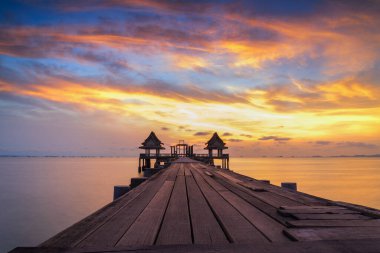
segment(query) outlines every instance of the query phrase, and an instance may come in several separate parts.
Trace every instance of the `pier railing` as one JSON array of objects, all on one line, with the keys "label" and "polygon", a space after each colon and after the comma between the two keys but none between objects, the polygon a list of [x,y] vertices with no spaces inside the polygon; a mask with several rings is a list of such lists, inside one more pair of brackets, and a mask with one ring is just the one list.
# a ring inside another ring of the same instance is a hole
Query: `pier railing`
[{"label": "pier railing", "polygon": [[150,154],[140,154],[140,158],[175,158],[181,156],[197,157],[202,158],[208,158],[206,157],[214,158],[228,158],[229,156],[228,154],[224,154],[220,155],[222,156],[214,155],[210,157],[209,154],[190,154],[192,155],[180,154],[163,153],[157,154],[154,153]]},{"label": "pier railing", "polygon": [[140,158],[166,158],[177,157],[173,154],[167,153],[163,153],[157,154],[153,153],[151,154],[140,154]]},{"label": "pier railing", "polygon": [[192,156],[196,158],[198,157],[200,158],[204,158],[202,157],[207,158],[207,157],[214,158],[228,158],[229,156],[229,154],[222,154],[221,156],[215,155],[214,155],[210,157],[209,154],[193,154]]}]

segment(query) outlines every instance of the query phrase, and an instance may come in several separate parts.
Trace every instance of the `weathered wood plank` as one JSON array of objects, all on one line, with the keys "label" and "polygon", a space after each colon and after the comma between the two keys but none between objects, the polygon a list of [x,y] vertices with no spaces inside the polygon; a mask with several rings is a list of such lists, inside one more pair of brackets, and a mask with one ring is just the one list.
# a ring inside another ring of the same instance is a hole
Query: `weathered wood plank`
[{"label": "weathered wood plank", "polygon": [[156,244],[160,245],[177,244],[192,244],[191,228],[189,211],[187,197],[185,178],[184,176],[178,176],[175,183],[172,195],[170,199],[169,204],[164,217],[162,225],[157,238]]},{"label": "weathered wood plank", "polygon": [[155,241],[157,235],[165,212],[167,207],[174,184],[174,181],[166,181],[154,197],[132,225],[120,240],[117,244],[117,246],[140,245],[153,245]]},{"label": "weathered wood plank", "polygon": [[341,240],[346,239],[344,240],[355,239],[380,239],[380,227],[355,227],[354,229],[350,227],[340,227],[338,228],[291,228],[284,231],[287,235],[294,239],[298,241],[308,241],[331,240]]},{"label": "weathered wood plank", "polygon": [[188,176],[190,177],[186,177],[186,184],[187,188],[191,221],[194,240],[194,244],[224,244],[229,243],[223,231],[211,210],[206,201],[194,179],[195,178]]},{"label": "weathered wood plank", "polygon": [[81,242],[78,245],[79,247],[114,246],[129,228],[149,203],[161,187],[165,181],[165,180],[172,181],[171,179],[175,178],[178,172],[178,164],[174,164],[167,169],[167,173],[165,177],[161,177],[153,184],[151,186],[149,190],[142,193],[131,202],[122,209],[115,215]]},{"label": "weathered wood plank", "polygon": [[203,172],[208,176],[212,177],[213,175],[213,174],[207,171]]},{"label": "weathered wood plank", "polygon": [[300,203],[280,195],[274,193],[269,191],[256,191],[256,189],[263,189],[261,188],[253,187],[246,184],[240,184],[243,186],[251,190],[251,194],[258,198],[259,198],[271,205],[277,208],[284,205],[291,205],[296,206],[300,205]]},{"label": "weathered wood plank", "polygon": [[284,242],[289,240],[282,232],[285,226],[281,224],[252,205],[246,201],[230,191],[225,187],[213,179],[207,176],[200,174],[204,179],[208,183],[228,202],[235,208],[253,225],[272,242]]},{"label": "weathered wood plank", "polygon": [[283,224],[290,218],[281,216],[277,211],[277,204],[276,207],[272,204],[268,204],[268,199],[266,199],[262,196],[260,196],[261,192],[257,193],[239,184],[235,183],[216,173],[214,173],[214,179],[229,190],[233,192],[266,214]]},{"label": "weathered wood plank", "polygon": [[331,205],[329,206],[309,206],[301,205],[299,206],[281,206],[280,209],[289,210],[298,210],[302,209],[307,210],[317,210],[321,209],[326,210],[332,209],[337,210],[335,209],[347,210],[347,208],[336,206]]},{"label": "weathered wood plank", "polygon": [[[233,176],[232,176],[226,172],[218,171],[215,172],[222,176],[229,180],[229,181],[233,182],[237,184],[243,183],[245,182],[241,180]],[[206,166],[205,168],[207,168]]]},{"label": "weathered wood plank", "polygon": [[191,168],[188,164],[186,167],[185,165],[185,176],[191,176],[192,178],[191,170],[190,172]]},{"label": "weathered wood plank", "polygon": [[334,201],[334,204],[339,206],[343,207],[360,212],[361,213],[364,215],[372,217],[378,219],[380,219],[380,210],[369,207],[359,205],[355,204],[338,201]]},{"label": "weathered wood plank", "polygon": [[170,170],[166,179],[168,181],[175,181],[178,173],[179,167],[180,169],[180,164],[178,163],[176,163],[172,165],[168,168],[171,168],[171,170]]},{"label": "weathered wood plank", "polygon": [[211,185],[211,187],[215,189],[215,191],[223,191],[227,190],[225,187],[218,183],[208,175],[205,173],[208,172],[202,169],[202,168],[198,166],[194,166],[192,171],[194,176],[196,173],[197,175],[202,177],[205,180]]},{"label": "weathered wood plank", "polygon": [[[285,197],[268,191],[260,192],[255,191],[256,187],[253,187],[242,182],[242,180],[237,179],[227,174],[223,173],[214,173],[215,178],[217,175],[215,174],[221,175],[221,178],[225,177],[228,180],[233,183],[240,185],[249,189],[250,189],[249,193],[255,197],[260,199],[265,202],[277,208],[284,205],[300,205],[300,203]],[[202,165],[205,170],[210,172],[210,168],[206,166]],[[259,183],[264,186],[268,184],[263,183]]]},{"label": "weathered wood plank", "polygon": [[219,193],[225,199],[232,205],[252,224],[272,242],[284,242],[289,240],[282,232],[285,227],[281,224],[256,208],[245,201],[233,193],[229,191],[223,191]]},{"label": "weathered wood plank", "polygon": [[372,218],[363,215],[357,214],[292,214],[291,216],[299,220],[367,220]]},{"label": "weathered wood plank", "polygon": [[220,170],[217,172],[224,176],[226,176],[231,180],[237,180],[236,183],[241,184],[247,187],[257,188],[261,189],[262,188],[270,192],[275,193],[279,195],[287,198],[297,202],[301,204],[310,205],[326,204],[326,201],[300,192],[292,192],[277,186],[265,183],[255,179],[250,178],[246,176],[235,173],[231,171],[226,171]]},{"label": "weathered wood plank", "polygon": [[311,227],[380,227],[380,219],[372,220],[352,220],[348,221],[344,220],[300,220],[288,221],[287,223],[289,227],[296,227],[300,228]]},{"label": "weathered wood plank", "polygon": [[215,180],[232,192],[236,194],[243,199],[272,218],[281,223],[285,225],[287,220],[289,220],[289,218],[281,216],[277,211],[277,208],[276,208],[260,199],[255,197],[250,194],[250,190],[240,185],[238,185],[228,180],[223,179],[219,178],[221,177],[215,176]]},{"label": "weathered wood plank", "polygon": [[279,209],[278,211],[281,215],[288,216],[294,214],[360,214],[359,212],[347,209],[336,209],[330,208],[332,209],[289,209],[291,210]]},{"label": "weathered wood plank", "polygon": [[265,243],[269,241],[233,207],[214,190],[203,178],[200,174],[200,172],[195,169],[192,172],[197,183],[202,192],[221,225],[227,236],[231,242],[241,243],[256,242]]},{"label": "weathered wood plank", "polygon": [[180,165],[177,176],[184,176],[185,174],[185,167],[183,163],[178,164]]}]

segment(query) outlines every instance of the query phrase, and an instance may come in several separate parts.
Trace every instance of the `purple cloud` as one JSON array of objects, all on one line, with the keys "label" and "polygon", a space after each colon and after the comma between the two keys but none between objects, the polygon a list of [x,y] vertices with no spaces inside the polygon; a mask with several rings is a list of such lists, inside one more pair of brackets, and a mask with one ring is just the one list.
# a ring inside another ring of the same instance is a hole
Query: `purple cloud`
[{"label": "purple cloud", "polygon": [[287,137],[270,136],[264,136],[258,139],[259,140],[265,141],[268,140],[272,140],[281,142],[284,141],[288,141],[292,139]]}]

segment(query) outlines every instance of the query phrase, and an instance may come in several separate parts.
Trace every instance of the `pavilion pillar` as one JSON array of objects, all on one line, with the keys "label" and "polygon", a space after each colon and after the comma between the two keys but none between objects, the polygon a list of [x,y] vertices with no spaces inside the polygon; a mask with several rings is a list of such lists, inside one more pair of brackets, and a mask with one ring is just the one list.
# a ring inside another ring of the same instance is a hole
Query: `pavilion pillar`
[{"label": "pavilion pillar", "polygon": [[148,157],[148,159],[146,159],[146,168],[151,168],[151,161]]}]

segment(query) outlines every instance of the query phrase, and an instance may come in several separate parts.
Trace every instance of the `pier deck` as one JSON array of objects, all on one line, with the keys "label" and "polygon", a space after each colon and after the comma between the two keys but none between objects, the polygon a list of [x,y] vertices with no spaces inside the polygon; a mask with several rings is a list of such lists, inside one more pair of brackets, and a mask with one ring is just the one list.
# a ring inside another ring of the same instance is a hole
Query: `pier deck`
[{"label": "pier deck", "polygon": [[154,175],[142,184],[125,195],[53,237],[35,248],[17,248],[12,252],[326,252],[380,252],[380,220],[376,211],[340,205],[334,202],[282,188],[237,174],[231,171],[218,169],[187,158],[180,158],[165,169]]}]

